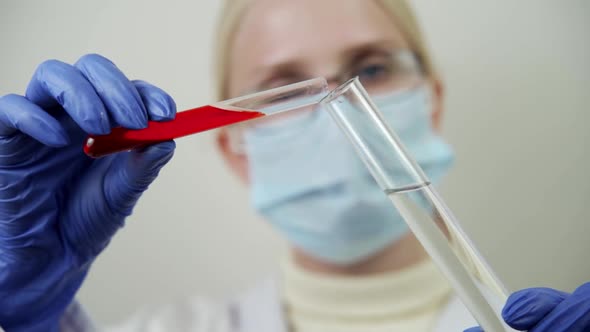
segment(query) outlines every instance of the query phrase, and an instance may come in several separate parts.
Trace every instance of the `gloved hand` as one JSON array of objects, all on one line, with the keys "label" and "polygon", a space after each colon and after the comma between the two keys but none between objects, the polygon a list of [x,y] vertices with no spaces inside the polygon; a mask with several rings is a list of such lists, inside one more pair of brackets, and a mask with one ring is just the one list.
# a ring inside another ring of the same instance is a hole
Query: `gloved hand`
[{"label": "gloved hand", "polygon": [[174,100],[162,90],[142,81],[130,81],[112,62],[98,55],[85,55],[73,66],[54,60],[42,63],[35,72],[24,96],[10,94],[0,98],[0,326],[7,331],[56,331],[61,316],[80,286],[94,258],[101,252],[132,210],[142,193],[156,177],[161,168],[171,159],[175,146],[174,142],[165,142],[136,151],[121,153],[99,159],[91,159],[83,153],[82,145],[87,134],[107,134],[112,127],[119,126],[136,129],[146,127],[148,119],[162,121],[174,118],[176,110]]},{"label": "gloved hand", "polygon": [[[590,331],[590,282],[580,286],[571,294],[548,288],[532,288],[521,290],[512,294],[509,298],[502,312],[502,315],[507,324],[513,328],[520,331],[539,332],[586,332]],[[483,331],[480,327],[473,327],[464,332],[472,332]]]}]

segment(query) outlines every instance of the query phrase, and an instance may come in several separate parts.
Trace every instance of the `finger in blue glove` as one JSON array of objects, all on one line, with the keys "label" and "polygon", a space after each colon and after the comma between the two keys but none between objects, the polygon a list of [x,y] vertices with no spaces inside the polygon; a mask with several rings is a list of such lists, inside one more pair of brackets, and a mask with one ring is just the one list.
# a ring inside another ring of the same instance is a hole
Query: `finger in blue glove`
[{"label": "finger in blue glove", "polygon": [[[534,326],[570,294],[549,288],[527,288],[514,293],[508,298],[507,302],[502,311],[502,316],[508,325],[517,330],[524,331],[530,330]],[[465,330],[465,332],[482,332],[481,327],[475,327]]]},{"label": "finger in blue glove", "polygon": [[590,282],[580,286],[571,294],[558,304],[548,313],[534,326],[529,328],[529,332],[586,332],[590,331]]},{"label": "finger in blue glove", "polygon": [[502,312],[502,316],[507,323],[513,328],[521,330],[529,330],[534,326],[567,297],[570,294],[549,288],[529,288],[515,292],[509,297],[505,306]]}]

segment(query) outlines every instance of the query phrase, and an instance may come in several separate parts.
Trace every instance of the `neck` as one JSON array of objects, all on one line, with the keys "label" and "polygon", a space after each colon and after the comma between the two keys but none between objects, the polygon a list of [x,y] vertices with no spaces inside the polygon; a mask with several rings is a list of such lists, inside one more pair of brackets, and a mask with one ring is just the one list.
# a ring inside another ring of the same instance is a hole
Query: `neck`
[{"label": "neck", "polygon": [[351,276],[367,275],[386,272],[390,272],[403,269],[420,262],[426,260],[428,256],[421,245],[412,233],[408,232],[404,237],[372,256],[362,261],[346,265],[331,264],[317,259],[307,254],[296,248],[292,249],[294,259],[296,264],[309,271],[319,273],[336,275]]}]

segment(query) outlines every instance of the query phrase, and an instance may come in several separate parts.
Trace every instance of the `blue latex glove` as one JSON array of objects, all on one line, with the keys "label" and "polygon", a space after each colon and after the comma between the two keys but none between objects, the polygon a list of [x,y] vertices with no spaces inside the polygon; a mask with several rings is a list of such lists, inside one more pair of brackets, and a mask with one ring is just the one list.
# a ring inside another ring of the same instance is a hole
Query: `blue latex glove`
[{"label": "blue latex glove", "polygon": [[[548,288],[532,288],[526,289],[513,293],[509,298],[502,312],[503,318],[510,326],[519,331],[540,332],[586,332],[590,331],[590,282],[582,285],[571,294]],[[474,332],[483,331],[479,326],[466,330],[466,332]]]},{"label": "blue latex glove", "polygon": [[56,331],[61,316],[74,297],[95,257],[103,250],[117,230],[121,227],[142,193],[156,177],[161,167],[171,159],[175,146],[174,142],[166,142],[136,151],[121,153],[99,159],[91,159],[84,155],[82,148],[86,134],[107,134],[111,127],[144,128],[149,120],[169,120],[175,116],[175,104],[171,97],[158,88],[141,81],[130,81],[112,62],[98,55],[85,55],[73,66],[54,60],[46,61],[38,67],[26,91],[26,96],[7,95],[0,98],[0,326],[7,331]]}]

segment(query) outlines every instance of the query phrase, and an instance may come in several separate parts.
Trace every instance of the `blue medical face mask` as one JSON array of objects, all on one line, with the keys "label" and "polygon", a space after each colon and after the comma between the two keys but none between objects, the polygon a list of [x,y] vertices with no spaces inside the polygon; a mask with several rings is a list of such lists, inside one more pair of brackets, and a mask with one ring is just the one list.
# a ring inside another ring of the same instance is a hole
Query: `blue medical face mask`
[{"label": "blue medical face mask", "polygon": [[[381,190],[334,122],[325,110],[317,110],[280,128],[270,129],[252,128],[245,133],[245,146],[249,161],[252,200],[254,207],[285,235],[292,244],[314,257],[331,263],[348,264],[360,261],[373,255],[399,239],[408,232],[407,226],[387,197]],[[426,85],[418,88],[373,99],[387,121],[425,172],[432,182],[436,183],[449,169],[454,155],[449,145],[433,132],[431,124],[430,88]]]}]

